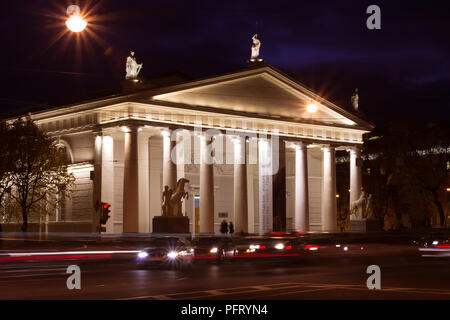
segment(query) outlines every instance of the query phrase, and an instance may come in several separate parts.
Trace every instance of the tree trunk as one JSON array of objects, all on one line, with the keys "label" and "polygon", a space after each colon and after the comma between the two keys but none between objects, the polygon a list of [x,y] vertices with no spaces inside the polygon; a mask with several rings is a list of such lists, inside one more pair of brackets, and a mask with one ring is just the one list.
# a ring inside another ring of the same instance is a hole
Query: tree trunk
[{"label": "tree trunk", "polygon": [[22,208],[22,217],[23,221],[22,226],[21,228],[22,232],[27,232],[28,222],[28,217],[27,212],[25,208]]},{"label": "tree trunk", "polygon": [[444,226],[445,221],[445,217],[444,210],[442,204],[439,199],[439,195],[437,191],[435,190],[430,191],[432,192],[434,203],[436,206],[437,207],[440,219],[440,225],[441,227]]},{"label": "tree trunk", "polygon": [[440,201],[436,200],[435,201],[435,205],[437,206],[439,214],[440,220],[440,225],[441,227],[444,226],[445,222],[445,216],[444,212],[443,207]]}]

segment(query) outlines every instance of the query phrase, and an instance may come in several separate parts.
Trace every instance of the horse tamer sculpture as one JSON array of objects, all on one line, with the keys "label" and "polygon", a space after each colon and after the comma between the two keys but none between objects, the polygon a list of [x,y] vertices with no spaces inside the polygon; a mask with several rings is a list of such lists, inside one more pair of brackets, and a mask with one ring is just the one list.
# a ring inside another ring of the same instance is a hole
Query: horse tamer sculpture
[{"label": "horse tamer sculpture", "polygon": [[189,199],[189,194],[184,189],[186,183],[189,183],[189,180],[184,178],[180,178],[176,184],[174,190],[170,189],[167,185],[164,188],[162,199],[163,200],[162,211],[162,216],[183,216],[182,211],[182,199]]}]

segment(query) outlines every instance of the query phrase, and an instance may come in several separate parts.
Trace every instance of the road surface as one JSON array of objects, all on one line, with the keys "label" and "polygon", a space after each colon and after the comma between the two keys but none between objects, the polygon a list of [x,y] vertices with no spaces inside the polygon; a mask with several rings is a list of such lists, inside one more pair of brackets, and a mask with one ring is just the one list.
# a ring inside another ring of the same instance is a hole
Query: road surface
[{"label": "road surface", "polygon": [[[224,300],[273,299],[277,300],[308,299],[436,299],[450,300],[450,260],[446,258],[422,258],[416,249],[402,246],[373,245],[371,251],[311,257],[300,260],[259,260],[227,262],[219,265],[204,263],[177,270],[159,268],[137,269],[131,260],[113,258],[30,261],[12,261],[0,262],[0,299],[107,299],[132,300],[139,299],[162,300]],[[81,290],[68,290],[65,282],[69,276],[66,272],[67,267],[74,264],[81,267]],[[381,270],[381,290],[369,290],[365,284],[369,275],[365,271],[369,265],[378,265]]]}]

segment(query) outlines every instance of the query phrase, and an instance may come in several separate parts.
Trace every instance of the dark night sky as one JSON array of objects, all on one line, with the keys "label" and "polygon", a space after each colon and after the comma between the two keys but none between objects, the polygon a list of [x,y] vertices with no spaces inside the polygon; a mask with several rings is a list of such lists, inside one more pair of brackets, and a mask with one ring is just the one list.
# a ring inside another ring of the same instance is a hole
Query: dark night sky
[{"label": "dark night sky", "polygon": [[[449,119],[450,65],[450,2],[432,1],[355,1],[340,0],[292,1],[207,1],[97,0],[76,2],[84,9],[90,8],[89,34],[85,31],[81,37],[67,33],[58,40],[57,35],[64,31],[65,8],[73,2],[50,0],[26,0],[2,1],[0,25],[2,47],[0,61],[2,84],[0,96],[0,112],[21,112],[29,107],[73,101],[84,96],[108,94],[124,76],[125,59],[130,49],[135,50],[138,61],[145,64],[141,75],[147,77],[178,71],[196,78],[244,69],[250,54],[251,38],[255,30],[256,20],[262,44],[261,55],[269,64],[294,77],[307,86],[343,107],[349,107],[349,99],[355,86],[360,89],[360,109],[375,123],[382,124],[398,117],[414,117],[422,119]],[[373,31],[366,29],[366,7],[371,4],[380,5],[382,14],[382,29]]]}]

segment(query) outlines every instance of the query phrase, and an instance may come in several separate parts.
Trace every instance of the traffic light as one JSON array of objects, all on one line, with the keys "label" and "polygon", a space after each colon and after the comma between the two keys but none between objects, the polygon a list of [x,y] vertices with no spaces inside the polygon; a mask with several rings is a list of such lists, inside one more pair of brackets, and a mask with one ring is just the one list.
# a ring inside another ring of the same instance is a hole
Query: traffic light
[{"label": "traffic light", "polygon": [[[106,225],[107,222],[110,217],[110,214],[109,216],[111,206],[109,203],[103,202],[101,204],[100,220],[100,224],[102,225]],[[101,226],[100,225],[101,232],[105,232],[106,230],[106,228]]]}]

